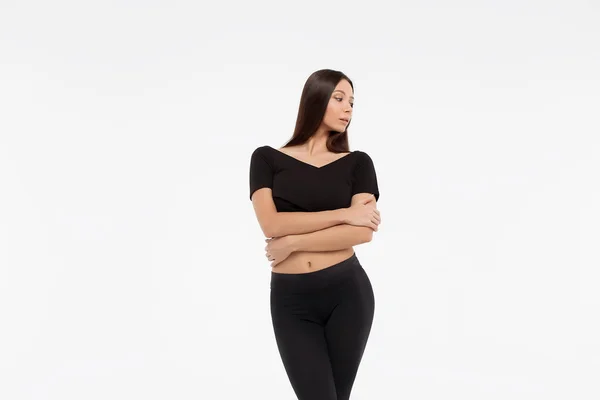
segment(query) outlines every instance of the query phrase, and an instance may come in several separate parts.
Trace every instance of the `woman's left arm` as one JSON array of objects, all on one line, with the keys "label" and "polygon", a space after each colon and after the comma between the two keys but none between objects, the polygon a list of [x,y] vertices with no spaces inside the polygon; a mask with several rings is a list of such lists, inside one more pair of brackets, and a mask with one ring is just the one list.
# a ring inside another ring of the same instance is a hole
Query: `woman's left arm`
[{"label": "woman's left arm", "polygon": [[[269,243],[265,249],[268,254],[270,249],[274,247],[280,249],[289,256],[291,253],[304,251],[309,252],[322,252],[340,250],[372,241],[373,231],[370,227],[347,224],[341,224],[312,232],[301,234],[293,234],[265,240]],[[368,199],[373,194],[369,193],[359,193],[352,196],[351,206]]]},{"label": "woman's left arm", "polygon": [[373,230],[368,227],[343,224],[320,230],[314,232],[296,235],[289,235],[285,237],[288,242],[292,252],[308,251],[313,252],[322,252],[340,250],[372,241]]}]

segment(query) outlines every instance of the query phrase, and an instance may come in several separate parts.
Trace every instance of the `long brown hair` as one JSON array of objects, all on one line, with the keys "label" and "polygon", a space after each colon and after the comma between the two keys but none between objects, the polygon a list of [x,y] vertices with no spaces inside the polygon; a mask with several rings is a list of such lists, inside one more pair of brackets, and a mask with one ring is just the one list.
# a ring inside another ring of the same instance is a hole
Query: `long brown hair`
[{"label": "long brown hair", "polygon": [[[325,114],[331,95],[338,83],[343,79],[347,80],[354,91],[354,87],[352,81],[343,73],[339,71],[328,69],[323,69],[312,73],[308,78],[304,86],[301,97],[294,132],[292,138],[282,147],[301,145],[307,142],[309,138],[315,134],[321,123]],[[326,144],[329,151],[336,153],[349,152],[348,133],[348,129],[349,123],[343,132],[330,131]]]}]

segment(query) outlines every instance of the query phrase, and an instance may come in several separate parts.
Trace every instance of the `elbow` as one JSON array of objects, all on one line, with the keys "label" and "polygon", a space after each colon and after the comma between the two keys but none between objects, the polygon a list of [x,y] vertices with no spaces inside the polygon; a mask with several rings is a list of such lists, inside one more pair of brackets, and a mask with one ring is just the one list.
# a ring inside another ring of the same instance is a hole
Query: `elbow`
[{"label": "elbow", "polygon": [[263,228],[263,232],[267,238],[272,238],[279,237],[281,232],[279,221],[279,218],[277,217],[277,213],[267,220]]},{"label": "elbow", "polygon": [[266,238],[270,238],[275,237],[270,229],[266,228],[263,228],[262,230],[265,237]]},{"label": "elbow", "polygon": [[264,234],[266,238],[273,238],[278,236],[278,235],[277,231],[273,225],[269,225],[262,228]]},{"label": "elbow", "polygon": [[363,237],[363,243],[367,243],[372,241],[374,231],[370,228],[366,228]]},{"label": "elbow", "polygon": [[278,231],[276,224],[275,218],[262,218],[264,219],[259,219],[259,224],[261,229],[263,233],[266,238],[270,238],[277,237]]}]

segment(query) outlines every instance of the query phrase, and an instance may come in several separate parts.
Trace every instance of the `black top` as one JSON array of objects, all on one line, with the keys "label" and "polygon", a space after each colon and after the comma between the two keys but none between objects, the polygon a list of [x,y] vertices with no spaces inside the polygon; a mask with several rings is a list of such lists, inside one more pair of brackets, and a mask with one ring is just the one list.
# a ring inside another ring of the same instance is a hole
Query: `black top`
[{"label": "black top", "polygon": [[372,159],[367,153],[356,150],[340,158],[321,167],[317,167],[299,160],[270,146],[263,146],[257,148],[252,154],[250,164],[250,200],[255,190],[265,187],[271,188],[274,202],[278,212],[287,212],[294,211],[313,212],[350,207],[352,195],[359,193],[372,193],[378,200],[379,194],[376,174]]}]

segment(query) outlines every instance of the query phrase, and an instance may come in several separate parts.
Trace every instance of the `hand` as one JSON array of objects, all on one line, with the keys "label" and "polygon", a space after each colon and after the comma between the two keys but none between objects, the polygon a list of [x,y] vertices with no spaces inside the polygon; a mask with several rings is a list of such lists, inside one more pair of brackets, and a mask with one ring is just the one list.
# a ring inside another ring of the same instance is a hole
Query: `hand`
[{"label": "hand", "polygon": [[346,215],[346,223],[352,225],[369,227],[376,232],[381,221],[380,211],[376,209],[376,203],[375,198],[372,194],[368,199],[362,201],[348,208]]},{"label": "hand", "polygon": [[282,236],[284,237],[271,238],[264,240],[268,243],[265,248],[267,259],[272,262],[270,267],[274,267],[289,257],[293,250],[291,236]]}]

